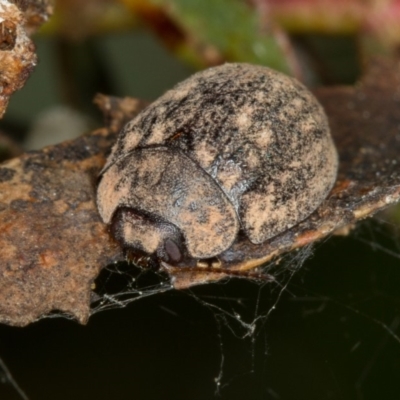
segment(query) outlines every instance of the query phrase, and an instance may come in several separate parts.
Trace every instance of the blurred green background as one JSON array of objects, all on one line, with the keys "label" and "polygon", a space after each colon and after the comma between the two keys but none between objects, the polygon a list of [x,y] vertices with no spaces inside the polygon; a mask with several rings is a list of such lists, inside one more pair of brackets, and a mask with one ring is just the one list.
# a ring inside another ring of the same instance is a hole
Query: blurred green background
[{"label": "blurred green background", "polygon": [[[348,237],[332,237],[314,247],[285,256],[281,266],[280,283],[288,287],[258,284],[240,279],[194,288],[189,291],[170,291],[139,299],[125,308],[96,313],[85,327],[63,318],[47,318],[25,328],[0,326],[0,357],[30,399],[192,399],[281,399],[285,400],[358,399],[398,399],[400,390],[400,314],[400,244],[397,224],[385,214],[359,224]],[[138,12],[132,27],[95,32],[76,40],[67,37],[57,25],[36,37],[40,62],[26,86],[13,97],[1,127],[19,143],[28,139],[36,120],[57,106],[69,107],[85,120],[87,129],[101,125],[101,116],[90,101],[98,91],[121,96],[127,95],[152,100],[199,68],[215,61],[235,60],[250,61],[247,51],[234,52],[255,39],[250,35],[215,43],[215,36],[232,26],[232,19],[227,18],[226,26],[211,13],[201,26],[210,27],[210,32],[203,32],[194,41],[190,26],[195,32],[201,25],[192,15],[207,15],[208,10],[192,12],[190,6],[200,7],[201,2],[175,2],[167,10],[183,31],[170,43]],[[303,79],[308,85],[352,84],[359,78],[362,69],[359,42],[366,37],[345,25],[333,32],[300,28],[290,30],[290,23],[285,33],[301,66]],[[100,292],[128,286],[131,272],[129,267],[121,267],[126,271],[122,274],[104,272],[97,283]],[[0,400],[12,400],[21,398],[7,380],[0,367]],[[272,39],[271,48],[278,53],[275,33],[261,31],[264,49]],[[286,56],[275,55],[270,60],[278,60],[283,69],[297,74]],[[251,30],[256,17],[246,11],[244,28]],[[141,284],[144,292],[151,290],[154,278],[145,278]],[[69,120],[64,118],[50,126],[56,130]],[[193,48],[185,42],[189,35],[192,39]],[[213,50],[204,50],[212,42]],[[137,5],[148,3],[124,1]]]}]

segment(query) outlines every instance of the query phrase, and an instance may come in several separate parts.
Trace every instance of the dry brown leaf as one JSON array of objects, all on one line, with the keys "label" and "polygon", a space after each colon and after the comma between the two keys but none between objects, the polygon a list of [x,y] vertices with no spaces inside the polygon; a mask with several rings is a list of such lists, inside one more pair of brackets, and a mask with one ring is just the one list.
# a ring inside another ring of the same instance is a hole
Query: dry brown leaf
[{"label": "dry brown leaf", "polygon": [[[95,204],[95,190],[97,175],[115,138],[114,132],[142,106],[136,100],[109,98],[103,96],[96,100],[106,112],[112,129],[99,130],[76,140],[24,155],[0,165],[0,240],[2,251],[0,255],[0,321],[13,325],[26,325],[53,310],[61,310],[83,323],[89,317],[91,286],[99,271],[112,261],[123,259],[122,252],[109,235],[105,226],[100,220]],[[244,260],[258,258],[267,261],[274,256],[308,244],[346,227],[398,201],[400,197],[400,168],[398,155],[400,151],[400,62],[378,61],[372,63],[362,83],[355,87],[326,88],[316,93],[326,110],[340,155],[340,170],[336,185],[328,199],[308,218],[300,224],[260,246],[253,245],[247,241],[241,241],[222,255],[227,258],[232,251],[242,254]],[[229,274],[181,269],[168,270],[175,287],[182,288],[218,280]]]},{"label": "dry brown leaf", "polygon": [[83,323],[88,318],[91,286],[101,268],[115,259],[119,254],[118,246],[109,239],[105,225],[100,221],[94,201],[94,195],[97,173],[105,161],[104,153],[111,144],[111,140],[107,136],[107,132],[103,130],[81,138],[76,141],[48,148],[36,153],[29,153],[4,163],[0,168],[0,239],[2,251],[0,255],[1,276],[0,281],[0,321],[16,325],[24,325],[53,310],[60,310],[70,314]]}]

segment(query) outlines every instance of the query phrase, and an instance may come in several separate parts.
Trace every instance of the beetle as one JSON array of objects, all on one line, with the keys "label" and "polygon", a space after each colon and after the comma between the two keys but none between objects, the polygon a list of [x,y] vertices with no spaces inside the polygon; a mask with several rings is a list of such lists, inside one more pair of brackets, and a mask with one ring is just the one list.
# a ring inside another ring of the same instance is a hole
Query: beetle
[{"label": "beetle", "polygon": [[253,258],[243,243],[250,243],[253,248],[257,248],[307,218],[326,198],[336,179],[338,164],[337,152],[331,136],[326,115],[315,97],[298,81],[266,67],[242,63],[229,63],[196,73],[167,92],[123,127],[100,175],[97,196],[98,210],[103,221],[110,226],[111,233],[124,249],[152,260],[155,264],[177,268],[193,268],[214,267],[221,270],[247,269],[261,263],[262,257]]}]

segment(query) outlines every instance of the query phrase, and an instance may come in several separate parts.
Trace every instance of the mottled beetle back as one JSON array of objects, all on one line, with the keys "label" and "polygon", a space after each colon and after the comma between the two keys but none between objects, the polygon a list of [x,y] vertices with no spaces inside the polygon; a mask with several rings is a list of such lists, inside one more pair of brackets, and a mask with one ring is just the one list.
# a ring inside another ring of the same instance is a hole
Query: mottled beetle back
[{"label": "mottled beetle back", "polygon": [[[190,256],[197,258],[214,257],[231,246],[240,228],[254,244],[261,243],[293,226],[311,214],[323,201],[335,182],[337,167],[337,154],[330,135],[326,117],[319,103],[305,87],[293,79],[265,67],[242,64],[227,64],[195,74],[166,93],[125,126],[121,133],[104,169],[98,192],[99,212],[107,224],[119,207],[128,207],[154,215],[170,223],[181,231]],[[163,246],[162,237],[156,246]]]}]

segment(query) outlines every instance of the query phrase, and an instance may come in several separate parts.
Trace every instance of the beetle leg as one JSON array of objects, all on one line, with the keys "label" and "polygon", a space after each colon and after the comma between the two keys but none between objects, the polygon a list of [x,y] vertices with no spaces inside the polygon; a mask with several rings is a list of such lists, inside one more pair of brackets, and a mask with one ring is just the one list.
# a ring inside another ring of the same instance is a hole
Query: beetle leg
[{"label": "beetle leg", "polygon": [[198,260],[196,266],[198,268],[208,268],[209,266],[209,262],[208,264],[207,260]]}]

